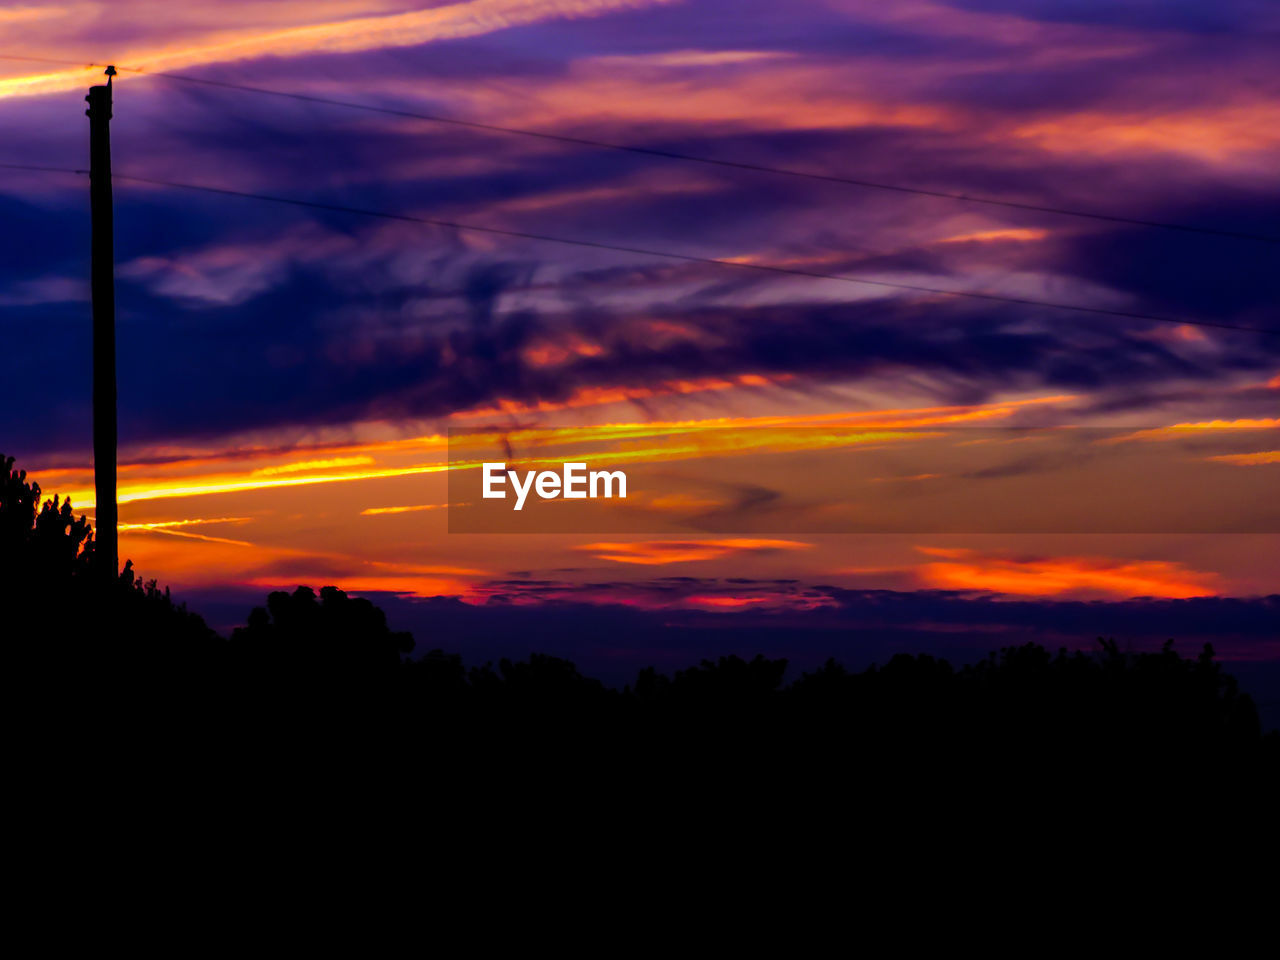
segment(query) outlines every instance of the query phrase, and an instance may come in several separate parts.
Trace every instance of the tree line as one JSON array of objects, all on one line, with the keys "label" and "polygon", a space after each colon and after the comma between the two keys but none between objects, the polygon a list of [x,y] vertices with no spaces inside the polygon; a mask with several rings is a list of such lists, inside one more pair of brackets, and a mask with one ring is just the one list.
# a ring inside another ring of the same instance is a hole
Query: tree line
[{"label": "tree line", "polygon": [[961,667],[928,655],[898,654],[882,665],[851,672],[834,660],[789,680],[787,659],[724,657],[666,675],[648,667],[620,690],[583,675],[571,661],[545,655],[467,666],[459,654],[436,649],[416,653],[412,635],[392,630],[379,607],[332,586],[271,593],[229,637],[221,637],[153,580],[144,582],[127,562],[115,585],[105,589],[92,577],[93,531],[65,499],[46,497],[9,458],[0,459],[0,622],[13,676],[52,724],[134,723],[151,738],[198,727],[204,737],[254,737],[293,726],[310,738],[360,736],[384,745],[411,731],[430,731],[438,757],[484,742],[528,757],[643,758],[697,765],[701,758],[792,771],[831,771],[833,757],[856,757],[860,767],[913,763],[1006,776],[1034,767],[1093,772],[1158,770],[1246,783],[1273,783],[1280,772],[1280,735],[1262,736],[1255,707],[1206,646],[1196,657],[1182,657],[1171,640],[1159,652],[1125,653],[1114,640],[1100,639],[1094,651],[1049,651],[1033,643],[1013,645]]}]

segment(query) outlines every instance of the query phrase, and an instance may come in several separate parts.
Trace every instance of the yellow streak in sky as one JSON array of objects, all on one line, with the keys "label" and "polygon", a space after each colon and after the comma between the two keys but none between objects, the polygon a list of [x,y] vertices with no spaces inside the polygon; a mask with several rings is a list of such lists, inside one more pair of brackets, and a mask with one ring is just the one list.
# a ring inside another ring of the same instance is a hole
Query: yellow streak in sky
[{"label": "yellow streak in sky", "polygon": [[[157,528],[148,528],[143,524],[143,532],[159,534],[187,539],[199,540],[205,542],[216,543],[246,547],[255,547],[251,542],[198,534],[187,531]],[[122,524],[119,529],[125,531],[132,529]]]},{"label": "yellow streak in sky", "polygon": [[361,511],[360,516],[370,516],[392,514],[398,514],[410,512],[432,511],[440,509],[446,509],[450,504],[441,503],[437,504],[430,504],[406,506],[398,506],[375,508],[369,508]]},{"label": "yellow streak in sky", "polygon": [[117,528],[122,531],[129,530],[159,530],[192,525],[226,523],[240,523],[247,522],[252,518],[242,517],[228,517],[224,518],[199,518],[143,523],[120,523]]},{"label": "yellow streak in sky", "polygon": [[[955,406],[830,413],[826,414],[712,418],[699,420],[619,423],[585,427],[534,428],[498,432],[489,427],[474,434],[477,438],[499,435],[511,443],[549,443],[598,442],[603,440],[716,431],[741,428],[757,429],[766,427],[797,428],[820,426],[846,426],[870,429],[897,429],[1007,418],[1019,407],[1061,403],[1075,399],[1074,394],[998,403],[979,408]],[[465,444],[464,437],[455,433],[450,442],[455,449]]]},{"label": "yellow streak in sky", "polygon": [[371,465],[375,462],[371,456],[341,457],[322,460],[310,460],[277,466],[267,467],[257,469],[252,472],[252,476],[267,476],[321,469],[329,469],[339,467]]},{"label": "yellow streak in sky", "polygon": [[[152,71],[172,71],[188,67],[265,57],[283,57],[322,53],[347,53],[383,48],[414,46],[429,42],[476,36],[547,20],[591,17],[610,12],[671,3],[675,0],[474,0],[397,14],[368,16],[256,32],[222,33],[190,46],[118,51],[110,55],[123,67],[140,66]],[[88,74],[84,67],[0,80],[0,98],[42,94],[81,88]]]},{"label": "yellow streak in sky", "polygon": [[[979,407],[939,407],[790,416],[733,417],[649,423],[618,423],[592,427],[528,428],[510,431],[488,429],[454,436],[448,441],[438,435],[341,447],[353,456],[311,460],[236,473],[224,471],[200,476],[140,477],[121,486],[117,502],[125,503],[350,481],[383,479],[479,468],[482,459],[460,459],[404,465],[379,464],[370,453],[443,452],[447,444],[455,450],[491,450],[498,441],[516,448],[532,449],[622,441],[651,443],[627,448],[590,451],[590,460],[601,465],[642,462],[661,462],[707,456],[812,450],[877,442],[928,439],[941,434],[906,432],[920,427],[1005,418],[1021,407],[1070,401],[1071,396],[1054,396]],[[512,466],[559,465],[565,456],[504,456]],[[94,507],[94,490],[85,486],[66,493],[81,509]],[[217,457],[197,457],[192,462],[217,463]],[[684,440],[676,445],[664,439],[677,434]],[[339,468],[343,463],[366,468],[346,471]],[[120,472],[125,476],[135,472],[126,464]],[[165,466],[182,468],[183,460]],[[42,485],[49,486],[49,477],[41,476]]]},{"label": "yellow streak in sky", "polygon": [[249,547],[253,548],[254,544],[244,541],[193,533],[175,528],[193,525],[248,522],[251,518],[243,517],[225,517],[221,518],[198,518],[140,523],[122,523],[118,525],[118,530],[123,533],[138,532],[159,534],[207,542]]},{"label": "yellow streak in sky", "polygon": [[[356,480],[375,479],[441,472],[449,468],[448,464],[428,464],[399,468],[391,468],[347,474],[331,474],[255,480],[220,480],[152,486],[122,487],[117,498],[118,504],[161,499],[247,491]],[[94,508],[93,490],[82,490],[69,493],[82,508]]]}]

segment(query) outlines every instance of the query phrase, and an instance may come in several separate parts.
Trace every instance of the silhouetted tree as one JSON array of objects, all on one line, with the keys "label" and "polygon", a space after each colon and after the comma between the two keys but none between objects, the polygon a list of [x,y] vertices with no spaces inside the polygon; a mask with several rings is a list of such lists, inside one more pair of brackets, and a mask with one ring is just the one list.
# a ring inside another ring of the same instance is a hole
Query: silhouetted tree
[{"label": "silhouetted tree", "polygon": [[301,585],[291,594],[280,590],[269,595],[266,606],[253,609],[245,627],[235,628],[230,639],[233,658],[247,667],[304,674],[323,673],[353,676],[390,675],[401,665],[403,656],[414,648],[411,634],[389,630],[384,612],[365,598],[353,598],[332,585],[320,589],[319,599],[313,589]]},{"label": "silhouetted tree", "polygon": [[60,501],[58,497],[42,501],[39,484],[28,482],[26,472],[15,470],[13,458],[0,455],[0,574],[9,599],[17,598],[22,592],[53,581],[65,587],[74,577],[87,574],[92,556],[92,536],[90,526],[84,516],[75,518],[70,500]]},{"label": "silhouetted tree", "polygon": [[75,517],[70,500],[42,500],[40,485],[28,481],[25,471],[15,471],[13,458],[0,456],[0,598],[12,654],[20,646],[24,654],[50,663],[57,659],[63,671],[79,669],[93,673],[119,666],[119,672],[136,679],[148,671],[165,669],[166,662],[202,656],[216,637],[200,618],[173,601],[169,591],[136,575],[128,561],[111,589],[103,590],[92,571],[94,542],[90,525],[84,516]]},{"label": "silhouetted tree", "polygon": [[[1261,736],[1256,709],[1206,647],[1196,658],[1183,658],[1170,642],[1155,653],[1124,653],[1112,639],[1100,639],[1096,652],[1051,652],[1036,644],[1013,645],[959,669],[934,656],[902,654],[857,673],[831,660],[786,686],[787,660],[728,656],[665,676],[649,667],[621,692],[585,676],[568,660],[542,655],[466,669],[460,656],[435,650],[412,660],[413,637],[391,629],[378,606],[330,586],[273,592],[226,641],[127,563],[114,587],[103,591],[92,576],[93,531],[65,500],[42,501],[40,488],[0,457],[0,627],[13,685],[22,684],[43,731],[74,729],[76,738],[150,743],[174,754],[198,742],[234,745],[229,753],[271,765],[280,755],[347,748],[425,776],[444,761],[481,760],[533,784],[552,765],[574,776],[612,762],[635,782],[671,785],[681,778],[727,776],[748,791],[779,783],[837,794],[855,780],[867,789],[891,781],[904,766],[961,781],[979,778],[1012,783],[1036,769],[1069,778],[1169,774],[1257,792],[1280,776],[1280,735]],[[136,721],[124,737],[119,724]]]}]

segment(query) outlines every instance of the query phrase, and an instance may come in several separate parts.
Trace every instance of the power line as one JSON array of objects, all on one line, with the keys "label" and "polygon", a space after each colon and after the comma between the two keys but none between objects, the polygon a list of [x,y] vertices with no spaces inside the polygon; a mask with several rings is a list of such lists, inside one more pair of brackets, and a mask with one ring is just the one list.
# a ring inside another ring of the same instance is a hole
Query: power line
[{"label": "power line", "polygon": [[[1003,296],[995,294],[953,290],[805,270],[798,268],[721,259],[575,238],[570,238],[348,206],[216,187],[121,174],[116,173],[115,180],[236,197],[312,209],[524,239],[662,258],[687,262],[809,278],[831,280],[868,286],[952,297],[1068,311],[1128,319],[1206,327],[1259,334],[1280,334],[1280,330],[1243,326],[1220,322],[1169,317],[1144,313]],[[41,168],[68,174],[81,174],[85,172],[68,168]]]},{"label": "power line", "polygon": [[68,174],[88,175],[89,171],[84,169],[74,169],[41,165],[19,164],[4,162],[0,162],[0,169],[8,169],[21,171],[40,172],[48,172]]},{"label": "power line", "polygon": [[[680,152],[573,136],[385,107],[161,71],[149,71],[144,68],[116,67],[121,71],[145,76],[342,108],[352,109],[473,129],[694,163],[893,192],[1136,226],[1265,243],[1280,243],[1280,237],[1146,219],[928,189],[856,178],[697,155]],[[0,54],[0,59],[7,59],[90,66],[107,66],[103,64],[83,64],[77,61]]]},{"label": "power line", "polygon": [[60,65],[80,66],[86,68],[104,67],[108,65],[84,61],[12,54],[0,54],[0,59],[6,60],[32,62]]},{"label": "power line", "polygon": [[712,158],[679,152],[467,120],[458,118],[376,106],[164,72],[151,72],[135,68],[118,68],[142,75],[351,109],[557,142],[722,167],[908,194],[1139,226],[1268,243],[1280,243],[1280,237],[1121,216],[919,188],[843,176],[723,159]]}]

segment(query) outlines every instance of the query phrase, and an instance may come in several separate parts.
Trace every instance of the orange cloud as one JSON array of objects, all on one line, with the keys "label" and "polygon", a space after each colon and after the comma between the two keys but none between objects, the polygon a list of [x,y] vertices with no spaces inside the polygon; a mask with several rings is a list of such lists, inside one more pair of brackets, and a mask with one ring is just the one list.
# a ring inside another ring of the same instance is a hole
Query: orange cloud
[{"label": "orange cloud", "polygon": [[1142,332],[1136,335],[1144,339],[1168,343],[1210,343],[1210,338],[1201,328],[1186,324],[1179,324],[1175,325],[1165,325]]},{"label": "orange cloud", "polygon": [[1243,418],[1234,420],[1217,420],[1182,423],[1140,431],[1122,436],[1108,439],[1102,442],[1113,443],[1131,440],[1161,440],[1178,438],[1202,432],[1206,433],[1214,431],[1262,430],[1280,428],[1280,418]]},{"label": "orange cloud", "polygon": [[943,475],[935,473],[924,473],[909,476],[887,477],[881,477],[871,478],[871,482],[897,482],[920,481],[939,478]]},{"label": "orange cloud", "polygon": [[564,342],[556,342],[548,341],[532,345],[524,350],[523,357],[527,364],[534,367],[558,366],[573,358],[591,357],[600,356],[605,350],[598,344],[588,342],[579,338],[571,338]]},{"label": "orange cloud", "polygon": [[1015,138],[1032,141],[1046,151],[1068,153],[1078,157],[1083,152],[1106,156],[1157,150],[1181,154],[1212,163],[1230,162],[1243,154],[1262,154],[1275,149],[1280,142],[1280,109],[1272,101],[1260,100],[1230,104],[1210,104],[1161,115],[1140,114],[1124,115],[1088,111],[1025,124],[1008,132]]},{"label": "orange cloud", "polygon": [[601,56],[575,61],[563,76],[542,82],[536,103],[521,103],[526,122],[546,129],[583,117],[608,117],[610,123],[627,127],[648,123],[784,129],[808,129],[888,126],[951,130],[962,126],[964,111],[944,104],[898,102],[867,86],[834,83],[831,67],[801,58],[779,58],[757,62],[756,69],[735,73],[729,83],[714,75],[696,79],[643,57]]},{"label": "orange cloud", "polygon": [[710,596],[698,596],[687,597],[685,602],[692,605],[705,606],[715,609],[733,610],[751,606],[770,605],[773,598],[764,597]]},{"label": "orange cloud", "polygon": [[974,242],[1011,241],[1026,242],[1036,241],[1046,238],[1049,234],[1049,230],[1037,228],[1005,228],[970,233],[943,238],[935,242],[942,244],[954,244]]},{"label": "orange cloud", "polygon": [[836,602],[827,594],[786,585],[737,583],[718,585],[712,581],[673,583],[652,580],[626,583],[585,583],[507,580],[476,585],[471,595],[463,598],[464,602],[482,604],[496,600],[505,606],[518,605],[525,606],[557,601],[603,605],[617,605],[649,610],[672,609],[688,609],[728,612],[745,608],[798,611],[833,606]]},{"label": "orange cloud", "polygon": [[[337,578],[335,585],[346,592],[356,594],[368,592],[384,592],[419,598],[442,597],[469,597],[473,592],[473,585],[465,580],[447,576],[436,576],[409,573],[405,574],[389,573],[385,575],[367,576],[344,576]],[[316,580],[305,574],[300,577],[291,579],[279,576],[257,577],[244,581],[248,585],[270,590],[291,589],[299,582]]]},{"label": "orange cloud", "polygon": [[943,589],[976,590],[1015,595],[1037,596],[1080,595],[1088,596],[1186,598],[1217,594],[1220,577],[1215,573],[1190,570],[1177,562],[1124,560],[1104,557],[1066,557],[1026,558],[984,553],[975,550],[916,547],[922,553],[944,559],[920,565],[916,576],[926,585]]},{"label": "orange cloud", "polygon": [[594,543],[576,546],[575,550],[593,554],[595,558],[620,563],[644,565],[660,565],[716,559],[736,554],[808,549],[812,545],[804,542],[788,540],[738,538],[718,540],[673,540]]},{"label": "orange cloud", "polygon": [[450,504],[444,503],[432,504],[370,508],[361,511],[360,516],[369,516],[406,513],[411,512],[425,512],[448,508]]},{"label": "orange cloud", "polygon": [[1212,456],[1205,459],[1210,461],[1230,463],[1235,465],[1248,466],[1280,463],[1280,451],[1262,451],[1259,452]]}]

